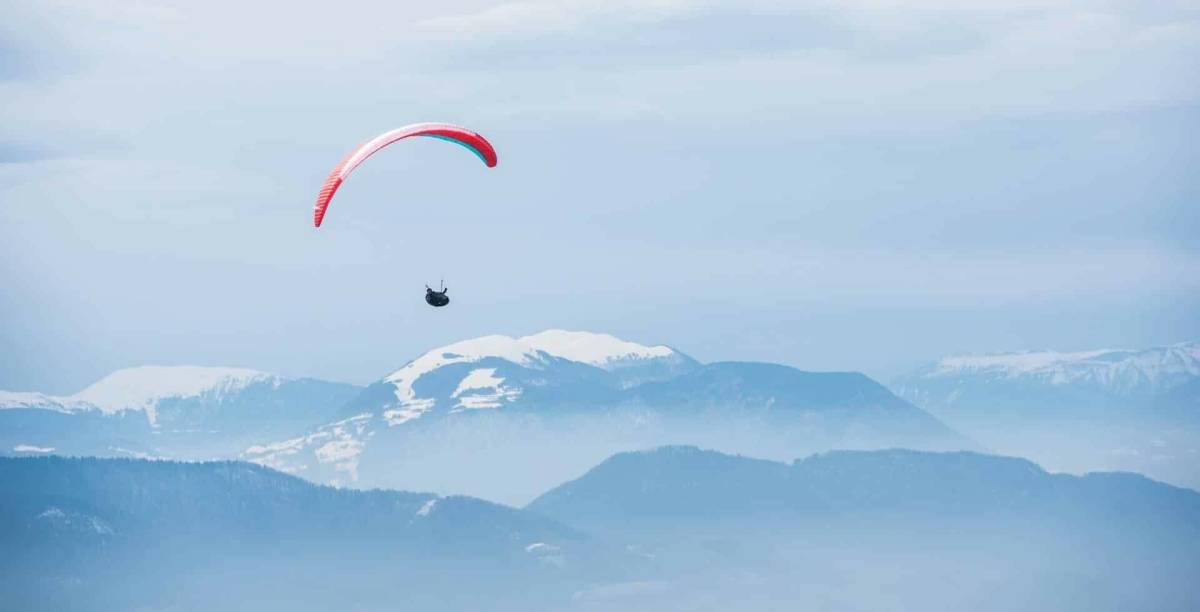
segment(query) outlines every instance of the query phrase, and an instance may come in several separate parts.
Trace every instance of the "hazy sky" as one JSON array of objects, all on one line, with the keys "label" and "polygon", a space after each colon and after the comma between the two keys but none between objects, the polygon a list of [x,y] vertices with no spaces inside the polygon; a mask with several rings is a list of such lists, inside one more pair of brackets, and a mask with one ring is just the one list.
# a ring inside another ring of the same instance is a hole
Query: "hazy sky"
[{"label": "hazy sky", "polygon": [[[429,347],[485,333],[523,334],[551,327],[603,331],[647,343],[666,342],[702,360],[770,360],[818,370],[860,370],[884,379],[945,353],[1033,348],[1137,347],[1200,338],[1200,2],[1078,1],[619,2],[69,2],[16,0],[0,8],[0,389],[70,393],[117,367],[145,364],[233,365],[362,383],[378,378]],[[461,122],[491,138],[501,162],[491,171],[457,147],[431,140],[403,142],[369,161],[345,184],[320,231],[311,226],[311,204],[327,172],[355,143],[411,121]],[[443,276],[451,289],[452,307],[434,311],[422,301],[423,284]]]}]

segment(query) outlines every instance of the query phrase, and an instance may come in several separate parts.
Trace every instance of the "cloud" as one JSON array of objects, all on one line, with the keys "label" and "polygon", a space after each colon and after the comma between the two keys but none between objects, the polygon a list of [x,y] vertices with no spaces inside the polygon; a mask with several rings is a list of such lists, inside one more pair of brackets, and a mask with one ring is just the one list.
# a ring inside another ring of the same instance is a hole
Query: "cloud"
[{"label": "cloud", "polygon": [[84,2],[40,2],[2,9],[3,40],[14,51],[2,67],[0,141],[29,143],[40,149],[127,147],[160,147],[221,121],[255,119],[246,129],[283,135],[293,121],[321,130],[320,117],[352,120],[399,111],[412,116],[432,113],[508,123],[551,117],[566,121],[622,121],[637,118],[691,125],[780,121],[825,125],[906,121],[944,123],[982,118],[1189,104],[1200,98],[1200,79],[1190,67],[1200,55],[1200,15],[1184,6],[1149,10],[1137,2],[908,3],[871,1],[813,3],[763,2],[583,2],[516,2],[469,8],[458,2],[416,6],[353,2],[339,6],[334,20],[327,5],[144,2],[112,8]]},{"label": "cloud", "polygon": [[544,1],[507,2],[470,12],[438,16],[417,22],[414,28],[416,34],[447,41],[517,39],[536,37],[551,34],[571,34],[588,27],[606,23],[637,24],[649,24],[693,15],[712,8],[716,3],[707,1],[687,0],[612,0],[608,1],[582,0]]},{"label": "cloud", "polygon": [[[326,3],[19,0],[0,4],[0,211],[5,298],[25,347],[43,351],[31,364],[55,364],[63,358],[43,338],[88,336],[97,354],[113,355],[123,347],[165,346],[154,333],[178,329],[178,346],[229,350],[210,336],[215,328],[253,336],[267,369],[311,371],[304,350],[374,346],[396,316],[398,295],[445,272],[496,305],[483,319],[461,310],[473,333],[504,331],[502,326],[657,320],[645,313],[627,314],[626,287],[638,287],[646,311],[705,295],[713,318],[724,317],[730,285],[778,286],[776,311],[810,299],[837,311],[903,302],[966,304],[975,299],[1035,303],[1038,294],[1069,302],[1072,295],[1143,294],[1165,303],[1192,287],[1197,153],[1192,141],[1200,96],[1200,15],[1193,3],[1125,1],[912,2],[859,0],[812,2],[381,2]],[[402,123],[433,118],[471,125],[501,147],[501,167],[485,174],[451,148],[429,141],[389,150],[346,185],[337,224],[310,232],[311,199],[330,166],[355,142]],[[395,331],[394,342],[435,345],[458,332],[431,327]],[[363,350],[363,370],[392,367],[403,346]],[[561,299],[546,306],[524,297],[555,292]],[[51,368],[22,366],[22,376],[50,376]],[[708,332],[717,344],[734,334],[719,325]],[[605,309],[576,297],[608,295]],[[311,346],[286,349],[301,334]]]}]

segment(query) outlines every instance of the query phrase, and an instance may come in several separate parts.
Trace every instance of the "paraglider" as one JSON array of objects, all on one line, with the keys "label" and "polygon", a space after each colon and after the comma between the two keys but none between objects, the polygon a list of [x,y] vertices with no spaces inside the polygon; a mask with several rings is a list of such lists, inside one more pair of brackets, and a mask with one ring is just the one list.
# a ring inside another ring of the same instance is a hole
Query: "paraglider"
[{"label": "paraglider", "polygon": [[[316,228],[321,226],[331,201],[339,188],[353,170],[375,153],[393,143],[414,136],[423,136],[449,141],[467,148],[490,168],[497,165],[498,159],[494,148],[482,135],[459,126],[445,123],[417,123],[386,132],[358,146],[333,168],[319,191],[314,209],[313,221]],[[443,285],[441,291],[435,291],[426,284],[426,302],[432,307],[444,307],[450,302]]]},{"label": "paraglider", "polygon": [[422,136],[435,138],[459,144],[472,152],[484,162],[487,167],[496,167],[498,160],[494,148],[483,136],[459,126],[445,123],[419,123],[402,127],[382,134],[358,146],[333,168],[319,192],[314,210],[314,225],[320,228],[330,203],[338,189],[351,172],[372,155],[387,146],[400,140],[414,136]]}]

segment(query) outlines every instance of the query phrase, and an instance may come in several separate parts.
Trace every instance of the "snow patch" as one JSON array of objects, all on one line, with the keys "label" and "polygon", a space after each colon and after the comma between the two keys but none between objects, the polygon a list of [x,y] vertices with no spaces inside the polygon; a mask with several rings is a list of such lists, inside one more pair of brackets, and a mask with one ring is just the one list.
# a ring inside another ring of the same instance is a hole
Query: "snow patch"
[{"label": "snow patch", "polygon": [[560,547],[542,542],[535,542],[525,547],[525,551],[528,553],[555,553],[561,551]]},{"label": "snow patch", "polygon": [[44,519],[48,518],[53,519],[58,519],[65,518],[66,514],[61,509],[54,507],[48,508],[38,515],[38,518]]},{"label": "snow patch", "polygon": [[566,559],[561,553],[560,547],[542,542],[536,542],[529,545],[524,548],[525,552],[538,559],[538,561],[562,568],[566,565]]},{"label": "snow patch", "polygon": [[37,519],[50,523],[61,529],[92,532],[101,535],[110,535],[116,532],[106,521],[97,517],[72,511],[68,512],[56,507],[49,507],[37,515]]},{"label": "snow patch", "polygon": [[127,455],[138,459],[149,460],[164,460],[164,457],[154,455],[141,451],[133,450],[122,447],[109,446],[108,450],[118,454]]},{"label": "snow patch", "polygon": [[419,508],[415,514],[415,516],[426,517],[430,515],[439,500],[438,498],[433,498],[428,501]]},{"label": "snow patch", "polygon": [[314,452],[318,459],[322,463],[329,463],[351,459],[355,458],[362,451],[363,445],[361,441],[353,439],[339,439],[327,443],[317,448]]},{"label": "snow patch", "polygon": [[382,415],[386,423],[390,426],[400,425],[411,420],[418,418],[427,411],[433,408],[436,402],[432,399],[418,399],[414,398],[409,400],[402,400],[401,405],[403,407],[385,410]]},{"label": "snow patch", "polygon": [[293,458],[303,451],[310,448],[318,463],[325,464],[334,464],[334,469],[346,473],[351,483],[358,480],[358,458],[365,446],[365,439],[371,437],[373,432],[368,431],[368,426],[373,414],[363,413],[323,426],[311,434],[265,445],[253,445],[239,454],[242,459],[280,471],[294,474],[303,470],[303,461],[294,462]]},{"label": "snow patch", "polygon": [[42,447],[24,444],[19,444],[13,447],[13,452],[18,453],[46,454],[54,451],[55,447]]},{"label": "snow patch", "polygon": [[[504,378],[495,376],[496,368],[479,368],[471,371],[458,385],[451,397],[459,400],[456,409],[481,409],[496,408],[501,406],[502,401],[513,401],[521,395],[522,391],[519,387],[509,387],[503,386]],[[478,392],[488,390],[491,392]]]},{"label": "snow patch", "polygon": [[106,413],[134,410],[152,411],[157,401],[167,398],[189,398],[209,394],[219,396],[241,390],[254,383],[266,382],[277,386],[282,380],[277,376],[249,369],[188,366],[146,366],[118,370],[74,395],[73,399],[90,403]]}]

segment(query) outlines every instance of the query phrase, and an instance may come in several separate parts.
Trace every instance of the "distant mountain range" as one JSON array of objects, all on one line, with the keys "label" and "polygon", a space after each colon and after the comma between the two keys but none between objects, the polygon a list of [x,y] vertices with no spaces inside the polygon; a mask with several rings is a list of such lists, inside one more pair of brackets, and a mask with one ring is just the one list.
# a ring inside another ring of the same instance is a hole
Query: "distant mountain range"
[{"label": "distant mountain range", "polygon": [[510,503],[522,503],[615,452],[684,442],[778,458],[835,447],[876,448],[895,446],[932,449],[971,448],[971,442],[860,373],[807,373],[775,364],[733,363],[703,364],[665,345],[643,345],[603,334],[551,330],[524,337],[486,336],[429,350],[367,388],[309,379],[295,380],[242,368],[146,367],[118,371],[73,396],[54,397],[33,393],[0,393],[0,449],[9,454],[61,454],[189,459],[240,458],[326,483],[468,493]]},{"label": "distant mountain range", "polygon": [[923,610],[1194,610],[1200,596],[1193,569],[1200,563],[1200,494],[1128,474],[1054,475],[1027,461],[960,452],[840,451],[815,455],[789,464],[736,457],[686,446],[615,455],[574,480],[542,494],[523,511],[469,498],[386,491],[356,491],[318,486],[256,465],[234,462],[194,463],[118,459],[0,458],[0,599],[7,609],[248,609],[297,612],[334,609],[543,610],[790,610],[799,602],[824,609]]},{"label": "distant mountain range", "polygon": [[309,379],[291,379],[246,369],[184,366],[150,366],[118,370],[72,396],[58,397],[35,393],[0,392],[0,449],[15,453],[55,452],[60,454],[151,456],[182,458],[214,458],[235,455],[249,445],[278,436],[294,435],[335,419],[341,405],[362,391],[359,386]]},{"label": "distant mountain range", "polygon": [[1200,343],[1187,343],[1145,350],[1049,351],[944,358],[892,383],[895,394],[859,373],[807,373],[786,366],[761,363],[701,363],[666,345],[645,345],[597,333],[551,330],[523,337],[485,336],[429,350],[367,387],[309,379],[293,379],[242,368],[146,367],[119,370],[72,396],[0,392],[0,453],[14,455],[56,454],[191,459],[240,458],[326,483],[467,493],[517,505],[618,451],[685,443],[777,460],[830,449],[909,448],[931,450],[986,449],[1033,458],[1054,469],[1081,472],[1091,469],[1133,470],[1187,486],[1200,486]]},{"label": "distant mountain range", "polygon": [[1190,487],[1200,487],[1200,369],[1200,343],[1190,342],[1139,350],[1043,351],[945,357],[893,382],[892,390],[994,451],[1028,457],[1053,469],[1077,472],[1100,469],[1134,471]]},{"label": "distant mountain range", "polygon": [[937,413],[962,413],[972,411],[1059,415],[1085,411],[1092,416],[1102,411],[1139,418],[1159,418],[1200,420],[1200,342],[1188,342],[1169,346],[1138,350],[1097,350],[1067,353],[1043,351],[970,356],[957,356],[944,358],[895,381],[892,387],[900,396]]},{"label": "distant mountain range", "polygon": [[250,447],[240,457],[323,482],[472,493],[507,503],[520,503],[617,451],[683,442],[781,457],[834,447],[875,448],[893,446],[940,449],[969,447],[972,443],[860,373],[811,373],[773,364],[731,363],[702,364],[666,346],[645,346],[601,334],[553,330],[520,338],[491,335],[430,350],[364,390],[342,408],[342,418],[298,437]]},{"label": "distant mountain range", "polygon": [[[1085,473],[1097,466],[1128,467],[1190,485],[1197,477],[1200,430],[1195,424],[1196,344],[1139,351],[1046,352],[943,359],[896,383],[897,395],[862,374],[805,372],[773,363],[701,363],[667,346],[637,344],[601,334],[553,330],[519,338],[490,336],[434,348],[366,387],[228,368],[150,367],[118,371],[71,397],[0,392],[0,450],[15,457],[0,457],[0,597],[5,609],[248,609],[295,612],[336,609],[543,610],[790,610],[794,608],[896,610],[1193,610],[1200,607],[1200,494],[1128,473],[1054,474],[1038,466]],[[980,447],[1036,458],[1039,463],[966,451]],[[65,459],[62,454],[159,458]],[[160,459],[241,458],[200,464]],[[356,489],[377,486],[441,494]],[[515,507],[445,493],[470,493]]]}]

